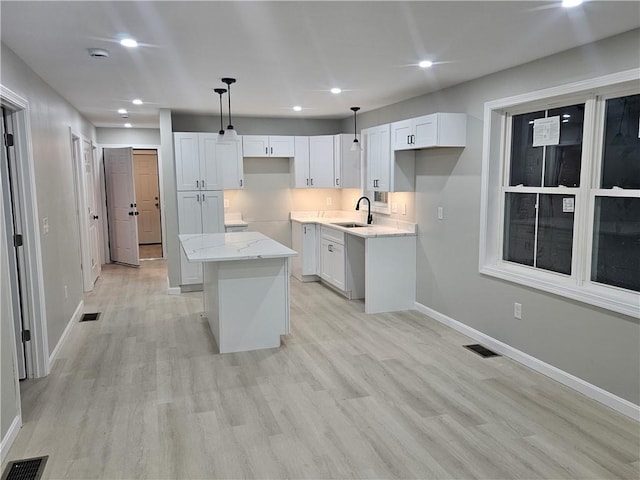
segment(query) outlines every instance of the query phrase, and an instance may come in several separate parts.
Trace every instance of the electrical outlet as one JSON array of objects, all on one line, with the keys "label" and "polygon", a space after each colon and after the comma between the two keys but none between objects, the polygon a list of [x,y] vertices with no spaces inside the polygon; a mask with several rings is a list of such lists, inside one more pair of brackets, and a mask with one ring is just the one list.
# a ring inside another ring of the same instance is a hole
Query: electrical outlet
[{"label": "electrical outlet", "polygon": [[515,304],[514,302],[514,318],[521,320],[522,316],[522,306],[521,304],[516,302]]},{"label": "electrical outlet", "polygon": [[402,215],[406,215],[407,213],[407,206],[404,202],[402,205],[401,203],[402,211]]},{"label": "electrical outlet", "polygon": [[397,207],[397,203],[393,202],[391,204],[391,212],[393,213],[397,213],[398,211]]},{"label": "electrical outlet", "polygon": [[229,201],[228,199],[224,199],[224,208],[229,208]]},{"label": "electrical outlet", "polygon": [[326,204],[327,206],[331,206],[332,204],[332,198],[330,197],[326,197]]},{"label": "electrical outlet", "polygon": [[442,206],[438,206],[437,209],[437,217],[439,220],[443,220],[444,216],[443,208]]},{"label": "electrical outlet", "polygon": [[44,217],[42,220],[43,233],[46,234],[50,233],[49,232],[49,222],[48,217]]}]

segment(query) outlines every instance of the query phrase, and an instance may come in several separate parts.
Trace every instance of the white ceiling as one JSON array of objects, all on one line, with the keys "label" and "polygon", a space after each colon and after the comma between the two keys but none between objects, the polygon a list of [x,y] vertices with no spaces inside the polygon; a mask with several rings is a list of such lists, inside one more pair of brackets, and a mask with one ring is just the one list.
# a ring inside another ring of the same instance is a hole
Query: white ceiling
[{"label": "white ceiling", "polygon": [[[640,26],[640,1],[590,1],[570,11],[559,6],[559,2],[497,1],[393,2],[320,2],[108,1],[46,2],[1,0],[1,40],[96,126],[120,126],[124,123],[115,110],[127,107],[133,127],[158,127],[158,108],[219,115],[218,97],[211,89],[222,86],[221,76],[237,77],[238,82],[232,86],[233,115],[278,117],[345,118],[353,105],[368,111],[632,29]],[[125,34],[134,37],[143,45],[135,50],[120,46],[118,40]],[[86,49],[94,47],[110,50],[109,59],[91,59]],[[432,68],[424,71],[415,65],[425,58],[436,62]],[[344,92],[337,96],[327,93],[332,86],[340,86]],[[137,96],[147,103],[137,107],[129,102]],[[304,106],[301,113],[291,111],[293,105]]]}]

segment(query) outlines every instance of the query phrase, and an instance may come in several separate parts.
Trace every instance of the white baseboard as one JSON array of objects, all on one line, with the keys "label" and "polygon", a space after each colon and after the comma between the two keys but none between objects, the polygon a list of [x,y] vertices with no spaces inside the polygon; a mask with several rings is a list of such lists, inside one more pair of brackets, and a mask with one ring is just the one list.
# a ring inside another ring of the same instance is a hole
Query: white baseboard
[{"label": "white baseboard", "polygon": [[6,458],[10,449],[14,442],[20,430],[22,424],[20,415],[17,415],[14,419],[6,434],[0,443],[0,464],[4,464]]},{"label": "white baseboard", "polygon": [[73,327],[80,319],[82,315],[84,308],[84,302],[82,299],[77,306],[73,314],[54,349],[50,355],[49,360],[49,365],[47,370],[51,372],[51,366],[55,360],[59,352],[71,331]]},{"label": "white baseboard", "polygon": [[640,407],[601,388],[547,363],[483,333],[473,328],[417,302],[415,306],[417,310],[441,323],[450,327],[472,338],[487,347],[563,384],[611,408],[628,417],[640,422]]}]

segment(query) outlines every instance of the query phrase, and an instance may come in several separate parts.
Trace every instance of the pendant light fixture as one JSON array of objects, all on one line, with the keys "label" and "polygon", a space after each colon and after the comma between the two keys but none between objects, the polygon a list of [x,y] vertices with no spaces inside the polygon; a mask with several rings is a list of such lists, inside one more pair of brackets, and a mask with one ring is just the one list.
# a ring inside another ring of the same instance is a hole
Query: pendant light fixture
[{"label": "pendant light fixture", "polygon": [[352,151],[356,151],[358,152],[362,150],[360,143],[357,138],[357,128],[356,115],[357,113],[360,109],[360,107],[351,107],[351,109],[354,113],[354,139],[352,145],[350,149]]},{"label": "pendant light fixture", "polygon": [[219,94],[220,114],[220,126],[219,135],[222,136],[226,133],[223,127],[223,118],[222,95],[227,92],[227,89],[221,88],[217,88],[213,91],[218,94]]},{"label": "pendant light fixture", "polygon": [[235,83],[237,79],[231,78],[222,78],[221,81],[227,85],[228,93],[228,103],[229,109],[228,111],[229,123],[227,127],[225,135],[227,140],[233,140],[237,139],[237,133],[233,126],[231,122],[231,99],[230,95],[231,89],[231,84]]}]

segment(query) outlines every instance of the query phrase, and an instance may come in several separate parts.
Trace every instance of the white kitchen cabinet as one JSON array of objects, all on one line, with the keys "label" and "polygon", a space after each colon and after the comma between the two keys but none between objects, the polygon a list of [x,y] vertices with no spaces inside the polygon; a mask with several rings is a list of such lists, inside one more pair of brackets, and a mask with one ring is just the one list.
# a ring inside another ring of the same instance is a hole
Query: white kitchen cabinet
[{"label": "white kitchen cabinet", "polygon": [[216,158],[217,133],[181,133],[174,133],[174,143],[176,174],[176,185],[178,191],[197,190],[221,190],[223,185],[223,175],[222,164]]},{"label": "white kitchen cabinet", "polygon": [[346,265],[344,241],[344,233],[328,227],[321,226],[320,249],[320,277],[325,281],[342,291],[346,291]]},{"label": "white kitchen cabinet", "polygon": [[295,150],[295,154],[292,161],[293,169],[292,184],[293,188],[334,188],[334,137],[330,135],[325,136],[298,136],[294,138]]},{"label": "white kitchen cabinet", "polygon": [[366,191],[392,192],[415,191],[415,160],[412,152],[392,152],[390,145],[390,124],[363,129],[364,153],[367,183],[364,189]]},{"label": "white kitchen cabinet", "polygon": [[243,157],[294,157],[294,136],[277,136],[255,135],[243,135],[242,139],[243,153]]},{"label": "white kitchen cabinet", "polygon": [[[178,209],[178,228],[180,234],[217,233],[224,232],[223,191],[181,191],[177,193]],[[180,252],[181,264],[181,285],[201,284],[203,280],[201,264],[188,262],[182,248]]]},{"label": "white kitchen cabinet", "polygon": [[[334,188],[361,188],[361,151],[351,151],[351,147],[353,143],[353,134],[336,134],[334,138]],[[358,137],[359,141],[361,141],[359,134]]]},{"label": "white kitchen cabinet", "polygon": [[436,147],[464,147],[466,143],[466,114],[454,113],[436,113],[391,123],[391,141],[393,150],[407,150]]},{"label": "white kitchen cabinet", "polygon": [[227,140],[219,141],[216,145],[216,157],[222,165],[223,182],[223,189],[242,189],[244,186],[244,179],[243,168],[244,162],[242,152],[242,141],[240,139],[231,141]]},{"label": "white kitchen cabinet", "polygon": [[291,258],[291,271],[293,276],[299,280],[304,282],[317,280],[318,270],[318,230],[315,223],[303,223],[292,221],[292,248],[298,252],[298,256]]}]

